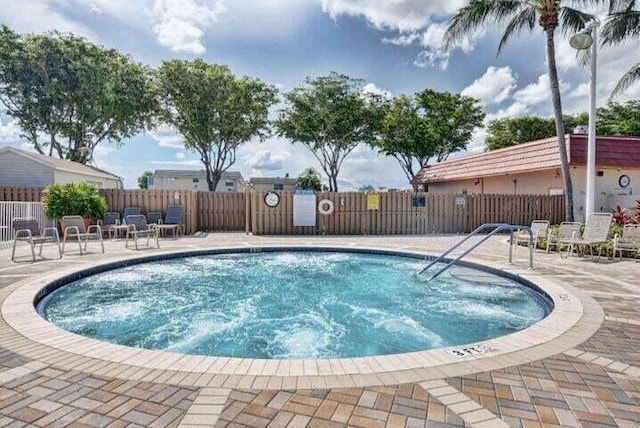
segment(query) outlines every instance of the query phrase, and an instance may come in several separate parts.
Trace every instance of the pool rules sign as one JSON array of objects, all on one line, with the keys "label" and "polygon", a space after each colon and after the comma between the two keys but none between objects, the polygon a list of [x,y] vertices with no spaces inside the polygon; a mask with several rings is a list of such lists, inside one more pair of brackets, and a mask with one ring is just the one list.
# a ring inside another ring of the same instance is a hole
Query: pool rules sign
[{"label": "pool rules sign", "polygon": [[314,227],[316,226],[316,195],[314,191],[308,190],[295,190],[293,194],[293,226]]}]

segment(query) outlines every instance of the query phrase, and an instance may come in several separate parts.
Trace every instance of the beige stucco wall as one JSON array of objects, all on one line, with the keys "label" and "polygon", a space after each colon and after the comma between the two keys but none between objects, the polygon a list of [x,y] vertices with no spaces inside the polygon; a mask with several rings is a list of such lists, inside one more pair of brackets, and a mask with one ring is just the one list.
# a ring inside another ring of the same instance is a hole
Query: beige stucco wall
[{"label": "beige stucco wall", "polygon": [[[564,188],[560,169],[554,169],[521,174],[498,176],[448,182],[444,183],[434,183],[429,185],[429,192],[440,193],[461,193],[466,192],[470,194],[549,194]],[[596,168],[602,175],[596,177],[595,183],[596,187],[595,211],[608,211],[618,205],[629,208],[635,205],[635,201],[640,199],[640,169],[608,168]],[[585,203],[586,167],[572,167],[571,172],[574,194],[574,213],[576,221],[584,221]],[[630,185],[624,189],[619,186],[618,179],[623,174],[630,176]]]},{"label": "beige stucco wall", "polygon": [[92,176],[83,174],[79,174],[65,171],[55,170],[54,175],[54,182],[58,184],[64,184],[76,182],[84,182],[95,185],[96,187],[104,189],[116,189],[121,187],[120,180]]},{"label": "beige stucco wall", "polygon": [[434,183],[429,185],[429,192],[442,193],[461,193],[466,192],[470,194],[549,194],[554,189],[562,189],[563,186],[560,169],[556,170],[548,170],[522,174],[497,176],[441,183]]}]

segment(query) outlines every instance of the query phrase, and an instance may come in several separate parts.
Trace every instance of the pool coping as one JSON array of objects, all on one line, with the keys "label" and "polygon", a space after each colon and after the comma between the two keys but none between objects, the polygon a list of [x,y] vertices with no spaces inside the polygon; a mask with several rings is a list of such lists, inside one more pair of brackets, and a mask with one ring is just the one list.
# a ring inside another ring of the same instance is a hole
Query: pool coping
[{"label": "pool coping", "polygon": [[40,317],[34,305],[48,286],[86,270],[99,271],[118,263],[130,264],[153,260],[170,258],[176,255],[193,255],[233,251],[256,252],[301,249],[340,250],[402,255],[416,257],[433,258],[433,254],[412,250],[330,245],[251,245],[203,248],[192,250],[157,252],[150,256],[126,255],[117,256],[91,266],[65,268],[18,283],[2,304],[2,315],[7,323],[27,341],[24,345],[30,349],[43,346],[64,352],[67,358],[59,357],[72,366],[76,356],[89,359],[83,363],[87,371],[103,371],[106,364],[120,374],[142,369],[146,372],[173,372],[213,379],[217,375],[237,378],[238,383],[261,378],[265,388],[283,389],[305,377],[310,385],[352,385],[363,386],[423,381],[447,376],[462,375],[491,370],[536,360],[565,351],[583,342],[597,330],[604,320],[604,313],[598,304],[586,294],[528,270],[512,267],[508,269],[475,259],[470,264],[483,270],[504,272],[508,275],[536,285],[554,302],[554,308],[546,318],[524,330],[494,339],[467,345],[398,354],[354,358],[278,360],[202,356],[148,350],[117,345],[78,335],[59,328]]}]

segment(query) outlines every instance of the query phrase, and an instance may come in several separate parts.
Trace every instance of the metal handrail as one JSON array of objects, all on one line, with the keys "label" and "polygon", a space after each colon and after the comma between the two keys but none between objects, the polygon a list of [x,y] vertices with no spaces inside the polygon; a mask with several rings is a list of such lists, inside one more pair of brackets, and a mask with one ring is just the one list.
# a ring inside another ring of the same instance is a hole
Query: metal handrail
[{"label": "metal handrail", "polygon": [[476,235],[483,230],[493,228],[491,232],[478,242],[469,248],[430,277],[427,281],[428,282],[435,278],[450,268],[450,267],[494,235],[501,231],[510,230],[509,263],[512,263],[512,247],[514,242],[513,237],[514,230],[525,230],[529,232],[529,268],[533,268],[533,234],[531,228],[527,226],[512,225],[504,223],[488,223],[480,226],[459,242],[450,248],[444,253],[432,261],[424,268],[416,274],[422,274],[434,265],[440,261],[447,255],[457,248],[472,237]]}]

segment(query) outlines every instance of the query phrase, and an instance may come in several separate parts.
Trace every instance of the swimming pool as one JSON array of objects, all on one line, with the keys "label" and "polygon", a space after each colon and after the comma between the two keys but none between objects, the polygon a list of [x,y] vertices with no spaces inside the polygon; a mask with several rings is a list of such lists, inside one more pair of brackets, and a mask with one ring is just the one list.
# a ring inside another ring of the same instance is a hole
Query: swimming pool
[{"label": "swimming pool", "polygon": [[96,339],[128,346],[200,355],[277,359],[357,357],[418,351],[476,342],[504,335],[527,328],[549,314],[552,305],[540,293],[510,279],[464,267],[457,267],[429,284],[415,273],[425,265],[425,260],[390,254],[307,250],[303,251],[285,250],[253,253],[202,255],[133,265],[85,277],[61,287],[38,303],[38,310],[42,316],[64,329]]}]

